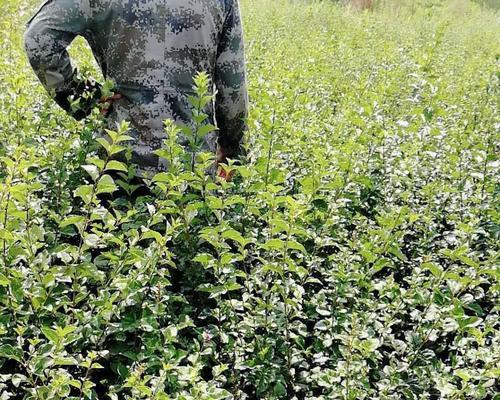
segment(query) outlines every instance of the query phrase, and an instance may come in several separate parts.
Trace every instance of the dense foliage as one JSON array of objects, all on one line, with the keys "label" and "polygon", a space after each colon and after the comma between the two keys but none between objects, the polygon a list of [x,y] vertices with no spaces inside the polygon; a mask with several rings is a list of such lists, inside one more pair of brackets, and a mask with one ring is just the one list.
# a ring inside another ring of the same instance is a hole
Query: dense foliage
[{"label": "dense foliage", "polygon": [[[210,154],[184,152],[176,143],[177,127],[166,121],[167,139],[160,155],[170,161],[171,170],[147,182],[149,190],[134,191],[132,167],[110,160],[113,154],[126,151],[126,123],[110,134],[113,144],[94,139],[103,124],[98,112],[85,122],[74,122],[57,108],[38,85],[22,52],[22,28],[34,6],[29,0],[0,0],[0,160],[0,399],[348,399],[490,399],[495,396],[500,368],[498,224],[499,68],[499,17],[469,1],[420,1],[418,6],[381,7],[373,13],[358,14],[328,2],[269,0],[243,0],[252,104],[247,164],[226,167],[237,171],[234,183],[216,182],[204,172],[213,160]],[[73,47],[82,74],[98,76],[82,42]],[[210,100],[207,78],[197,77],[198,99],[191,99],[196,111]],[[192,152],[207,131],[200,113],[197,132],[192,132]]]}]

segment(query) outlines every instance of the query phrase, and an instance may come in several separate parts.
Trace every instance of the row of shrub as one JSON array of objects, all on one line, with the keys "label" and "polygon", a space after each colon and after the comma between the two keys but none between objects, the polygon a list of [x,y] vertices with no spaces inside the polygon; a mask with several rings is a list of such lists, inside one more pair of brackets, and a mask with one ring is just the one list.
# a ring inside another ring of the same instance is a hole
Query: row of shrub
[{"label": "row of shrub", "polygon": [[[127,123],[108,133],[112,144],[95,138],[104,123],[97,111],[85,122],[75,122],[58,110],[35,81],[23,54],[20,22],[34,9],[29,0],[5,1],[0,25],[0,157],[0,399],[153,399],[157,400],[272,399],[373,399],[489,399],[497,397],[499,354],[498,187],[499,80],[497,15],[473,6],[458,10],[451,2],[429,11],[421,7],[400,21],[384,10],[358,15],[326,2],[243,0],[251,101],[246,163],[224,167],[236,173],[230,183],[205,175],[214,156],[177,145],[178,126],[165,122],[166,141],[158,154],[169,162],[170,169],[135,187],[134,166],[113,160],[114,154],[127,152]],[[99,76],[86,48],[80,41],[72,49],[83,75]],[[211,84],[203,73],[196,78],[197,108],[211,93]],[[190,134],[197,144],[206,131],[201,125]]]}]

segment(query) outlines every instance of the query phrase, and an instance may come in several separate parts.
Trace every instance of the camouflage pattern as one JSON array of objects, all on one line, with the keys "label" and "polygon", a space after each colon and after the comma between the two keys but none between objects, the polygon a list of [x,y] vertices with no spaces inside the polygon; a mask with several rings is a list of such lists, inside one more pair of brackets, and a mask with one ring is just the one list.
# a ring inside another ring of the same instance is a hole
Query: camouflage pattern
[{"label": "camouflage pattern", "polygon": [[[87,40],[105,77],[115,82],[116,91],[125,97],[113,104],[113,110],[108,117],[110,126],[115,126],[118,121],[127,120],[131,123],[131,135],[135,137],[133,162],[142,167],[160,170],[164,167],[152,152],[161,146],[164,137],[163,120],[170,119],[182,124],[191,124],[191,108],[186,98],[193,94],[192,79],[198,71],[206,71],[212,78],[217,94],[215,104],[210,104],[208,111],[210,122],[218,126],[218,142],[230,158],[238,155],[244,131],[247,103],[244,51],[241,21],[238,0],[47,0],[28,23],[25,35],[25,46],[30,62],[41,82],[63,108],[71,112],[68,96],[77,97],[92,88],[85,82],[79,82],[66,49],[77,35],[81,35]],[[97,87],[93,96],[82,102],[86,105],[73,115],[77,118],[86,116],[101,95]],[[207,145],[214,150],[214,137],[207,139]]]}]

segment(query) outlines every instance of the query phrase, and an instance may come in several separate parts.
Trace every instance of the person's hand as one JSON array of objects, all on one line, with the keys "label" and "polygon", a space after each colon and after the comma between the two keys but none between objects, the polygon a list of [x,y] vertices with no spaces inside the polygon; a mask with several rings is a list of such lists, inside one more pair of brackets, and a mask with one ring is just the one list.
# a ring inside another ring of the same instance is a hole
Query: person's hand
[{"label": "person's hand", "polygon": [[114,102],[123,98],[123,95],[122,95],[118,93],[111,96],[106,97],[106,96],[101,97],[101,98],[99,102],[101,106],[101,111],[100,109],[101,114],[105,117],[107,117],[111,109]]},{"label": "person's hand", "polygon": [[219,165],[223,163],[226,164],[227,162],[227,156],[225,151],[219,145],[216,152],[216,164],[218,169],[217,173],[219,177],[229,182],[231,181],[234,175],[234,171],[227,172]]}]

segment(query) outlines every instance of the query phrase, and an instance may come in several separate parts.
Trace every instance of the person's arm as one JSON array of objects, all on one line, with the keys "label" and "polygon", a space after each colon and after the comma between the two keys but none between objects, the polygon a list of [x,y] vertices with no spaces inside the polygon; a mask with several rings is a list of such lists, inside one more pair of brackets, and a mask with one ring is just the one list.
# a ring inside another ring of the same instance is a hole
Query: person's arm
[{"label": "person's arm", "polygon": [[[91,16],[90,8],[88,0],[47,0],[40,9],[28,23],[24,38],[27,56],[36,74],[45,88],[59,105],[76,119],[82,119],[88,115],[101,96],[100,86],[86,81],[79,81],[75,69],[72,65],[67,49],[76,36],[84,34],[88,28]],[[71,103],[77,101],[77,108],[73,109]]]},{"label": "person's arm", "polygon": [[219,151],[223,159],[237,157],[241,152],[241,147],[244,133],[246,129],[246,122],[248,102],[248,98],[246,81],[245,60],[242,26],[238,0],[232,0],[225,22],[218,47],[215,75],[215,84],[217,91],[215,106],[217,123],[219,130]]}]

